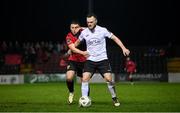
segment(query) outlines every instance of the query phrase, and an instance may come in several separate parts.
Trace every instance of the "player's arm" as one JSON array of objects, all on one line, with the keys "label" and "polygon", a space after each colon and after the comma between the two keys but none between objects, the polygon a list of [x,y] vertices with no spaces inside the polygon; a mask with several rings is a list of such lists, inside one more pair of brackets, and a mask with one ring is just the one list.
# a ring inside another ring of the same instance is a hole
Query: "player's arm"
[{"label": "player's arm", "polygon": [[74,44],[76,48],[79,44],[80,45],[81,42],[78,38]]},{"label": "player's arm", "polygon": [[73,44],[68,45],[68,46],[72,52],[82,54],[84,54],[84,51],[82,51],[76,48],[75,45],[76,44],[71,43]]},{"label": "player's arm", "polygon": [[121,48],[123,52],[124,56],[128,56],[130,53],[129,49],[127,49],[119,38],[114,35],[112,35],[111,38],[120,48],[121,46]]},{"label": "player's arm", "polygon": [[[69,55],[72,54],[72,52],[78,53],[76,52],[77,50],[73,51],[73,49],[74,47],[77,47],[80,44],[80,40],[76,41],[75,43],[72,43],[67,46],[70,48],[70,49],[69,48],[67,54],[69,54]],[[69,45],[74,44],[74,47],[73,48],[72,47],[70,48],[70,46]],[[72,49],[71,49],[72,48]]]},{"label": "player's arm", "polygon": [[82,51],[79,49],[75,47],[78,46],[80,44],[80,40],[79,39],[74,43],[72,43],[68,45],[69,49],[73,52],[76,53],[81,54],[87,57],[88,56],[88,52],[86,51]]},{"label": "player's arm", "polygon": [[[72,54],[72,52],[78,53],[77,50],[74,50],[74,49],[78,49],[76,48],[81,43],[80,40],[78,40],[75,43],[72,43],[67,46],[70,48],[68,51],[68,54]],[[71,44],[74,44],[74,45],[71,45]],[[71,46],[69,46],[69,45],[71,45]],[[72,46],[72,47],[71,46]],[[71,47],[71,48],[70,47]],[[75,47],[75,48],[74,47]],[[73,51],[74,50],[74,51]]]}]

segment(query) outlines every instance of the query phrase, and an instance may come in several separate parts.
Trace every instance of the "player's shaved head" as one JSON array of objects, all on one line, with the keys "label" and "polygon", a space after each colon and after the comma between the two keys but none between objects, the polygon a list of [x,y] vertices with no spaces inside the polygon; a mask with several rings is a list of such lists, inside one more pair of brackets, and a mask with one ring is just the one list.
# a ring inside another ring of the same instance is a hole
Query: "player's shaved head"
[{"label": "player's shaved head", "polygon": [[92,30],[96,27],[97,21],[97,16],[95,14],[91,13],[92,14],[88,14],[87,17],[87,24],[89,29]]},{"label": "player's shaved head", "polygon": [[89,13],[87,16],[87,18],[93,17],[97,19],[97,16],[93,13]]}]

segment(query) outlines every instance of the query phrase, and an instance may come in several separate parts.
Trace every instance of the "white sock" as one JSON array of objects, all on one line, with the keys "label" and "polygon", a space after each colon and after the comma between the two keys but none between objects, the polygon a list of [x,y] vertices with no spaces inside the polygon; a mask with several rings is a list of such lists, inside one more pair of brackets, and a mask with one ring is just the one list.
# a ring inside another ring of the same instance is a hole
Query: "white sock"
[{"label": "white sock", "polygon": [[112,98],[116,97],[115,87],[113,82],[107,82],[108,87],[109,91],[111,94]]},{"label": "white sock", "polygon": [[88,96],[89,88],[89,83],[87,82],[82,82],[81,88],[82,96]]}]

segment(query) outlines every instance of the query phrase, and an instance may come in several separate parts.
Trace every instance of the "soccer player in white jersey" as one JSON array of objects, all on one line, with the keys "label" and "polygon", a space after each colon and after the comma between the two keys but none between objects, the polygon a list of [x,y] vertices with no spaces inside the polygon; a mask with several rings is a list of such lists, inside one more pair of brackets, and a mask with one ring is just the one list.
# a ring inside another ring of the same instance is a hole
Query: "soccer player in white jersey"
[{"label": "soccer player in white jersey", "polygon": [[120,103],[117,98],[115,90],[115,86],[112,80],[112,77],[110,64],[108,60],[106,47],[106,43],[105,38],[109,38],[111,39],[122,49],[124,56],[128,56],[130,52],[123,44],[120,39],[110,32],[105,28],[98,25],[97,24],[97,18],[95,14],[88,14],[86,18],[88,27],[82,31],[80,35],[78,40],[77,40],[75,45],[77,45],[84,39],[85,39],[87,48],[87,51],[85,52],[81,52],[74,50],[74,52],[77,52],[86,56],[88,56],[86,61],[85,63],[82,81],[81,92],[82,90],[82,96],[88,96],[89,85],[89,81],[90,79],[97,70],[103,77],[107,82],[108,88],[111,94],[114,106],[120,106]]}]

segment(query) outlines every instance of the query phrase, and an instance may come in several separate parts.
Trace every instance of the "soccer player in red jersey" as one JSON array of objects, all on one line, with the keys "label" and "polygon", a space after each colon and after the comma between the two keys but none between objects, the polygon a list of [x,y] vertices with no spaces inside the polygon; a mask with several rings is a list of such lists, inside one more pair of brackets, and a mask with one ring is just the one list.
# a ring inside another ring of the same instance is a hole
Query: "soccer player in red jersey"
[{"label": "soccer player in red jersey", "polygon": [[135,62],[130,59],[130,57],[128,57],[126,58],[125,67],[125,71],[127,72],[128,78],[133,86],[134,83],[133,82],[133,76],[132,76],[136,71],[136,66]]},{"label": "soccer player in red jersey", "polygon": [[[69,48],[69,49],[71,52],[70,56],[68,58],[68,63],[66,75],[66,82],[69,92],[68,103],[71,104],[72,104],[74,95],[74,81],[73,79],[75,75],[76,75],[81,78],[82,78],[83,69],[84,65],[85,60],[86,62],[86,57],[80,54],[76,53],[73,52],[72,49],[76,49],[74,44],[78,38],[78,37],[80,34],[82,30],[78,21],[73,20],[70,25],[70,31],[67,35],[66,38],[66,42]],[[84,51],[86,50],[86,45],[83,45],[86,43],[80,43],[82,44],[77,47],[77,48]],[[83,54],[82,51],[81,53]]]}]

